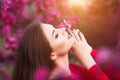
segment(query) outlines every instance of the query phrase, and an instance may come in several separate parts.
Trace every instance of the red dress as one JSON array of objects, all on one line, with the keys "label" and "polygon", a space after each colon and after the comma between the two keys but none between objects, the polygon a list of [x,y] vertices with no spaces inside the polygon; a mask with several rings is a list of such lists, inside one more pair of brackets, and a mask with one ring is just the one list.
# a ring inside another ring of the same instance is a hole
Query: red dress
[{"label": "red dress", "polygon": [[[82,67],[75,64],[71,64],[69,65],[72,75],[67,77],[55,79],[51,79],[54,80],[110,80],[105,73],[101,70],[97,64],[92,66],[89,70],[86,69]],[[92,58],[96,58],[97,54],[97,52],[93,49],[91,53],[91,55],[94,57]]]},{"label": "red dress", "polygon": [[[92,66],[89,70],[87,70],[84,68],[75,64],[70,64],[70,68],[72,75],[71,76],[66,78],[65,80],[106,80],[110,80],[102,70],[96,65]],[[68,78],[69,79],[67,79],[67,78]],[[72,79],[70,79],[70,78],[71,78]]]}]

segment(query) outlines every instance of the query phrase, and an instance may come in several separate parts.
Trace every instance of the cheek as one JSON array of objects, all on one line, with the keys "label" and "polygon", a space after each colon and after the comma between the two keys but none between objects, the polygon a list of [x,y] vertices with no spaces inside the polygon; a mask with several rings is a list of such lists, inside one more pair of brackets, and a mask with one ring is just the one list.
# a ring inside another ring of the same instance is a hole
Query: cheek
[{"label": "cheek", "polygon": [[59,54],[63,54],[68,52],[72,46],[74,41],[72,40],[74,39],[67,40],[69,39],[62,38],[53,42],[52,47],[55,52]]},{"label": "cheek", "polygon": [[59,51],[64,49],[65,45],[66,47],[66,42],[57,42],[55,47],[57,51],[58,49]]},{"label": "cheek", "polygon": [[56,52],[60,54],[63,53],[67,53],[68,51],[71,47],[70,43],[69,45],[67,41],[62,41],[64,42],[57,43],[56,47],[55,48]]}]

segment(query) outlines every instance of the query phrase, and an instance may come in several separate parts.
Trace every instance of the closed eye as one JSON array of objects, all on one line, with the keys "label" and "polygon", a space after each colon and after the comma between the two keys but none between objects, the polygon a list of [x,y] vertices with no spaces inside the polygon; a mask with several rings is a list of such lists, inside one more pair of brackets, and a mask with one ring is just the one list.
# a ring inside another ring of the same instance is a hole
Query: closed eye
[{"label": "closed eye", "polygon": [[55,38],[58,38],[58,34],[59,33],[55,34]]}]

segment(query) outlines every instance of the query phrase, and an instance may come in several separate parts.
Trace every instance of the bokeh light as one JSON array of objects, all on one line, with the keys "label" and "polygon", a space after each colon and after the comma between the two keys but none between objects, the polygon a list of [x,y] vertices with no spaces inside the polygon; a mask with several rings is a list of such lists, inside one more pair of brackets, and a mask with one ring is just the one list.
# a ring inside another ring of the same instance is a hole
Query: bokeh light
[{"label": "bokeh light", "polygon": [[[94,48],[100,53],[100,55],[98,59],[98,63],[107,74],[110,78],[110,80],[120,80],[120,66],[119,62],[120,60],[120,0],[0,0],[0,68],[1,71],[0,76],[0,80],[1,80],[2,75],[4,78],[8,78],[5,76],[11,76],[13,69],[14,60],[16,57],[16,52],[18,44],[19,41],[25,28],[26,28],[28,24],[34,20],[38,20],[45,23],[49,23],[53,25],[54,26],[63,26],[63,24],[60,24],[64,19],[74,26],[78,28],[82,31],[86,38],[89,44]],[[8,74],[10,74],[8,75],[4,74],[4,72]],[[7,80],[11,80],[12,79],[7,79]],[[4,67],[4,69],[2,68],[1,67]]]},{"label": "bokeh light", "polygon": [[91,4],[93,0],[67,0],[68,7],[71,8],[76,7],[80,7],[84,9],[87,9],[90,4]]}]

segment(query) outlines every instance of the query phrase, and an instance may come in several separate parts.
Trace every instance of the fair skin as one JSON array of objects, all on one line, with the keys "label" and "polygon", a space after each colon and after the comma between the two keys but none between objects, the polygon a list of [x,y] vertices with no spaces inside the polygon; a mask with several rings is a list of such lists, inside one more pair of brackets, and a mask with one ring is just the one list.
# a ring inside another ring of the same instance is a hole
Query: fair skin
[{"label": "fair skin", "polygon": [[54,70],[52,72],[50,78],[51,79],[55,78],[56,75],[60,75],[56,73],[58,73],[62,71],[64,71],[65,75],[63,76],[67,76],[71,75],[71,72],[69,68],[68,54],[68,50],[69,51],[71,50],[75,58],[77,58],[79,62],[80,62],[84,65],[86,69],[90,69],[92,66],[96,64],[94,60],[90,54],[92,49],[87,42],[83,34],[78,30],[77,29],[72,31],[73,32],[68,33],[65,28],[61,28],[57,29],[52,26],[53,25],[47,24],[43,24],[42,22],[41,26],[42,24],[42,29],[52,49],[51,55],[50,58],[55,62],[56,66]]}]

